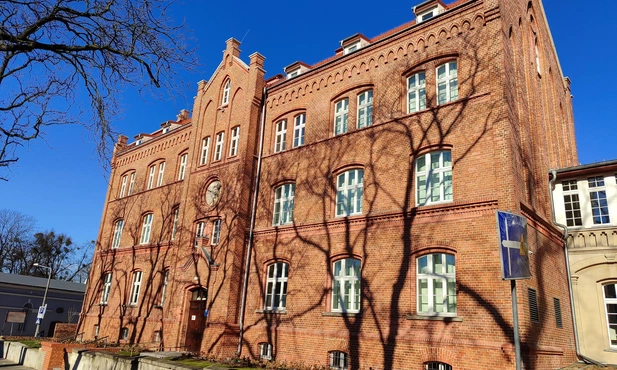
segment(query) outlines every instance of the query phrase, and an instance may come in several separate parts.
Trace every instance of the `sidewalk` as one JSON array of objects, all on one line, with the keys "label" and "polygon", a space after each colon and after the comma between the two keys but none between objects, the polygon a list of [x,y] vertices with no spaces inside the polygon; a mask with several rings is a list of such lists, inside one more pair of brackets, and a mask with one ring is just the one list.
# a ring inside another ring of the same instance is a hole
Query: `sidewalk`
[{"label": "sidewalk", "polygon": [[0,359],[0,368],[3,370],[34,370],[34,369],[27,367],[15,364],[15,363],[6,359]]}]

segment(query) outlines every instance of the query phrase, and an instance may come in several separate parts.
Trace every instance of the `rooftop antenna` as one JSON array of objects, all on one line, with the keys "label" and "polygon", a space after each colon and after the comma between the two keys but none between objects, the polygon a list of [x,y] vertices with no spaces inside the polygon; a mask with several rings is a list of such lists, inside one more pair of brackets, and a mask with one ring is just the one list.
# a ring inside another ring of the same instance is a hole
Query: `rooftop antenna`
[{"label": "rooftop antenna", "polygon": [[240,43],[242,43],[244,39],[248,34],[250,31],[250,30],[249,28],[243,37],[240,41]]}]

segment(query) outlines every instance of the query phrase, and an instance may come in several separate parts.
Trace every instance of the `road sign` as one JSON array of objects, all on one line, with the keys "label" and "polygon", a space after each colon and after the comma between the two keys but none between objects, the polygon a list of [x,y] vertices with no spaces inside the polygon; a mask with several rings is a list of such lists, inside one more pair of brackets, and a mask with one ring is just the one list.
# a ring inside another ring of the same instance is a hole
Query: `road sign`
[{"label": "road sign", "polygon": [[44,305],[39,307],[38,313],[37,315],[37,319],[43,319],[46,311],[47,305],[47,304]]},{"label": "road sign", "polygon": [[502,278],[506,280],[526,279],[531,277],[530,273],[527,238],[527,221],[525,217],[502,211],[497,211],[498,237],[499,241],[502,273]]}]

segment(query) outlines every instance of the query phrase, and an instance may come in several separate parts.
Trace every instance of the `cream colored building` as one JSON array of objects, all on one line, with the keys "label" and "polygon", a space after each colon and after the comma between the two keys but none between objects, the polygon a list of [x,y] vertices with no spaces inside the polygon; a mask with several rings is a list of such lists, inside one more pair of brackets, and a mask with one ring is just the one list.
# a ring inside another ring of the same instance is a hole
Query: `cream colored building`
[{"label": "cream colored building", "polygon": [[617,364],[617,180],[617,160],[603,162],[557,170],[552,192],[555,210],[555,219],[557,223],[567,226],[567,246],[569,254],[570,270],[577,324],[580,353],[585,356],[597,361],[610,364]]}]

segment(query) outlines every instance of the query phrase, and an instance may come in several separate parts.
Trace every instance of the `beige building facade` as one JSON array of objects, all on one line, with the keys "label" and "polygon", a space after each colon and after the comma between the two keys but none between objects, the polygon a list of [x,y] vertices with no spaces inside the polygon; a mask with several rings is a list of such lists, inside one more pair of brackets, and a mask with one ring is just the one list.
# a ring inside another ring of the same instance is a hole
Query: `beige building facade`
[{"label": "beige building facade", "polygon": [[567,227],[567,244],[579,343],[581,354],[594,360],[610,364],[617,364],[617,266],[616,262],[617,250],[617,160],[567,168],[558,170],[553,192],[556,222]]}]

